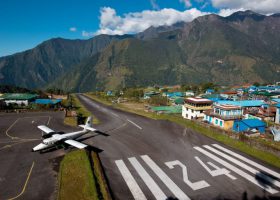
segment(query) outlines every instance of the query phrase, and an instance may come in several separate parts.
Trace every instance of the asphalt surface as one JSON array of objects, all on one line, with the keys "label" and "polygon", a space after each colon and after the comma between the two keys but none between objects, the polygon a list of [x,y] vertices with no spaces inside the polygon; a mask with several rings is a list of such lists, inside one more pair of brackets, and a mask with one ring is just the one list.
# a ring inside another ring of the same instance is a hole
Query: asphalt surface
[{"label": "asphalt surface", "polygon": [[36,145],[41,142],[41,131],[36,127],[39,125],[46,125],[55,130],[67,131],[76,130],[74,128],[63,125],[64,113],[62,112],[41,112],[43,113],[0,114],[0,200],[7,199],[38,199],[43,200],[52,199],[56,199],[57,183],[57,173],[59,161],[65,153],[63,149],[43,154],[36,152],[31,152],[31,149]]},{"label": "asphalt surface", "polygon": [[[82,141],[102,151],[99,154],[114,199],[128,200],[133,199],[224,199],[280,199],[280,189],[279,176],[280,170],[234,150],[221,144],[217,146],[211,145],[219,143],[204,136],[167,121],[153,120],[112,108],[93,101],[83,96],[79,96],[81,101],[101,122],[96,128],[109,136],[100,135]],[[62,149],[42,154],[30,150],[41,141],[41,131],[37,129],[38,125],[44,124],[55,130],[67,132],[76,130],[76,128],[68,127],[63,124],[64,112],[44,112],[42,113],[7,114],[0,114],[0,199],[56,199],[57,191],[57,172],[60,160],[64,154],[69,152]],[[270,177],[269,181],[260,180],[260,175],[265,178]],[[232,155],[233,151],[238,153],[237,157]],[[263,174],[270,172],[273,176]],[[215,170],[218,166],[222,170]],[[250,160],[245,162],[246,157]],[[230,150],[232,152],[224,152]]]},{"label": "asphalt surface", "polygon": [[[85,96],[79,95],[81,101],[102,123],[95,127],[110,136],[106,137],[95,137],[85,142],[102,150],[100,156],[114,199],[177,199],[280,199],[279,169],[268,165],[247,155],[220,144],[209,138],[173,123],[167,121],[155,120],[150,119],[133,114],[124,112],[91,100]],[[218,144],[218,146],[213,146],[213,144]],[[235,153],[239,155],[232,155]]]}]

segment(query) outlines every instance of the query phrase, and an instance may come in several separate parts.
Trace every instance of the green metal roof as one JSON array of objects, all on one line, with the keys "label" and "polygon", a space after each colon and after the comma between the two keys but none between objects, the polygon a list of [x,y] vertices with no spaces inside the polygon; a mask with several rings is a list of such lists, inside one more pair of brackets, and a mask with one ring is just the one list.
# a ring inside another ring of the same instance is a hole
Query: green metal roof
[{"label": "green metal roof", "polygon": [[182,111],[182,106],[159,106],[157,107],[151,107],[152,110],[157,112],[161,112],[160,111],[162,112],[169,113],[181,113]]},{"label": "green metal roof", "polygon": [[3,98],[5,100],[30,100],[35,98],[39,95],[34,94],[24,93],[6,93],[2,95],[1,98]]},{"label": "green metal roof", "polygon": [[178,98],[174,100],[174,103],[177,104],[184,104],[184,98]]}]

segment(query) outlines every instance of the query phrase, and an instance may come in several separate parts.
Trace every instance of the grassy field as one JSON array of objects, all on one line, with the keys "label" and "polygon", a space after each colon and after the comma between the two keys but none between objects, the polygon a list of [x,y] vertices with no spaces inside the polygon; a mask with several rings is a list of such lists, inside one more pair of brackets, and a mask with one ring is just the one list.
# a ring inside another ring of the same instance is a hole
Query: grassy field
[{"label": "grassy field", "polygon": [[[252,146],[246,143],[232,138],[227,135],[221,134],[215,129],[205,127],[195,122],[188,120],[183,119],[181,116],[177,115],[158,114],[149,112],[145,112],[144,110],[134,109],[130,106],[126,106],[126,103],[117,104],[113,104],[105,99],[97,97],[90,93],[88,93],[87,96],[95,100],[107,105],[111,105],[119,109],[130,112],[150,118],[157,120],[168,120],[181,125],[185,127],[190,128],[195,131],[196,131],[213,139],[245,153],[263,161],[273,166],[280,167],[280,158],[276,155],[267,151],[261,150],[252,145]],[[266,143],[267,146],[271,146],[270,143],[263,141],[259,143]],[[275,146],[279,145],[279,141],[276,145],[273,141],[272,143]],[[274,148],[276,150],[280,148]]]},{"label": "grassy field", "polygon": [[[103,174],[102,166],[99,159],[97,152],[90,152],[90,155],[88,157],[86,150],[78,150],[69,153],[65,155],[65,156],[60,164],[59,179],[59,187],[58,200],[77,200],[75,199],[84,200],[111,200],[111,198],[107,184]],[[72,104],[76,111],[78,115],[83,115],[81,116],[87,117],[92,115],[81,103],[75,94],[71,94],[68,101],[72,101]],[[77,122],[76,117],[65,117],[64,123],[73,126],[77,126]],[[98,119],[93,116],[93,123],[96,124],[100,123]],[[70,102],[65,102],[66,104]]]},{"label": "grassy field", "polygon": [[77,150],[66,154],[62,161],[60,165],[59,178],[59,189],[58,200],[77,200],[75,199],[84,200],[98,200],[98,193],[95,180],[92,172],[90,162],[86,153],[84,150]]}]

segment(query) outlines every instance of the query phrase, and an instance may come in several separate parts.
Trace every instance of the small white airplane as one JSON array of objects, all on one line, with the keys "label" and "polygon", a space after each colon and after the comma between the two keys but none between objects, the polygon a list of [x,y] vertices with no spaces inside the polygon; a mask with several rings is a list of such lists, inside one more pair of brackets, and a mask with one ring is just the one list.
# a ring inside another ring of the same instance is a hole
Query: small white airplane
[{"label": "small white airplane", "polygon": [[97,129],[92,128],[92,117],[88,117],[85,125],[78,125],[83,128],[83,130],[75,132],[68,133],[62,134],[51,129],[44,125],[42,125],[38,126],[39,129],[43,131],[42,138],[44,138],[43,141],[32,149],[33,152],[37,151],[41,151],[58,145],[62,143],[65,143],[80,149],[87,147],[87,145],[77,141],[75,139],[92,131],[97,131]]}]

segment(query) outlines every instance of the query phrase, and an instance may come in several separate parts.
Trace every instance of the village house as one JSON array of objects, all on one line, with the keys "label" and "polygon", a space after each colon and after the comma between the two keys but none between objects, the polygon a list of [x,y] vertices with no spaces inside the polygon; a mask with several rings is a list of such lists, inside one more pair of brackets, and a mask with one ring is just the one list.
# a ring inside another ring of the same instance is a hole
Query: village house
[{"label": "village house", "polygon": [[196,119],[200,118],[203,119],[204,117],[204,111],[211,110],[212,107],[211,106],[213,102],[211,100],[203,98],[195,98],[189,97],[191,98],[186,98],[185,101],[184,105],[182,107],[182,114],[183,118],[188,119]]},{"label": "village house", "polygon": [[258,119],[245,119],[241,120],[236,120],[234,123],[233,127],[233,131],[238,132],[236,133],[243,132],[247,132],[248,135],[252,134],[256,135],[256,133],[260,133],[261,134],[265,133],[265,130],[266,126],[264,122]]},{"label": "village house", "polygon": [[216,126],[225,130],[228,130],[232,129],[233,125],[235,120],[243,118],[242,117],[242,111],[240,106],[226,104],[224,105],[214,105],[212,110],[205,111],[204,121],[205,121]]},{"label": "village house", "polygon": [[251,108],[250,109],[246,109],[243,114],[244,114],[246,120],[247,119],[257,119],[265,121],[274,121],[275,117],[276,109],[274,106],[262,105],[264,106]]},{"label": "village house", "polygon": [[275,123],[280,124],[280,104],[278,104],[276,105],[277,111],[276,109]]},{"label": "village house", "polygon": [[189,90],[185,92],[185,96],[194,96],[195,94],[193,91]]},{"label": "village house", "polygon": [[6,93],[1,96],[1,97],[7,105],[17,104],[19,106],[28,106],[30,102],[34,101],[38,95],[34,94],[22,93]]},{"label": "village house", "polygon": [[216,91],[213,89],[207,89],[205,92],[205,94],[212,94]]},{"label": "village house", "polygon": [[179,97],[184,97],[184,93],[182,92],[165,92],[161,95],[164,96],[165,96],[170,99],[175,99]]},{"label": "village house", "polygon": [[235,100],[238,98],[237,93],[236,91],[226,91],[224,92],[223,92],[220,94],[222,98],[226,99]]},{"label": "village house", "polygon": [[264,105],[268,105],[262,100],[247,100],[237,101],[221,100],[222,101],[217,101],[216,104],[227,104],[239,106],[243,109],[241,110],[243,110],[256,107],[260,107]]},{"label": "village house", "polygon": [[149,99],[154,96],[156,96],[160,94],[159,92],[152,91],[144,93],[144,99]]}]

